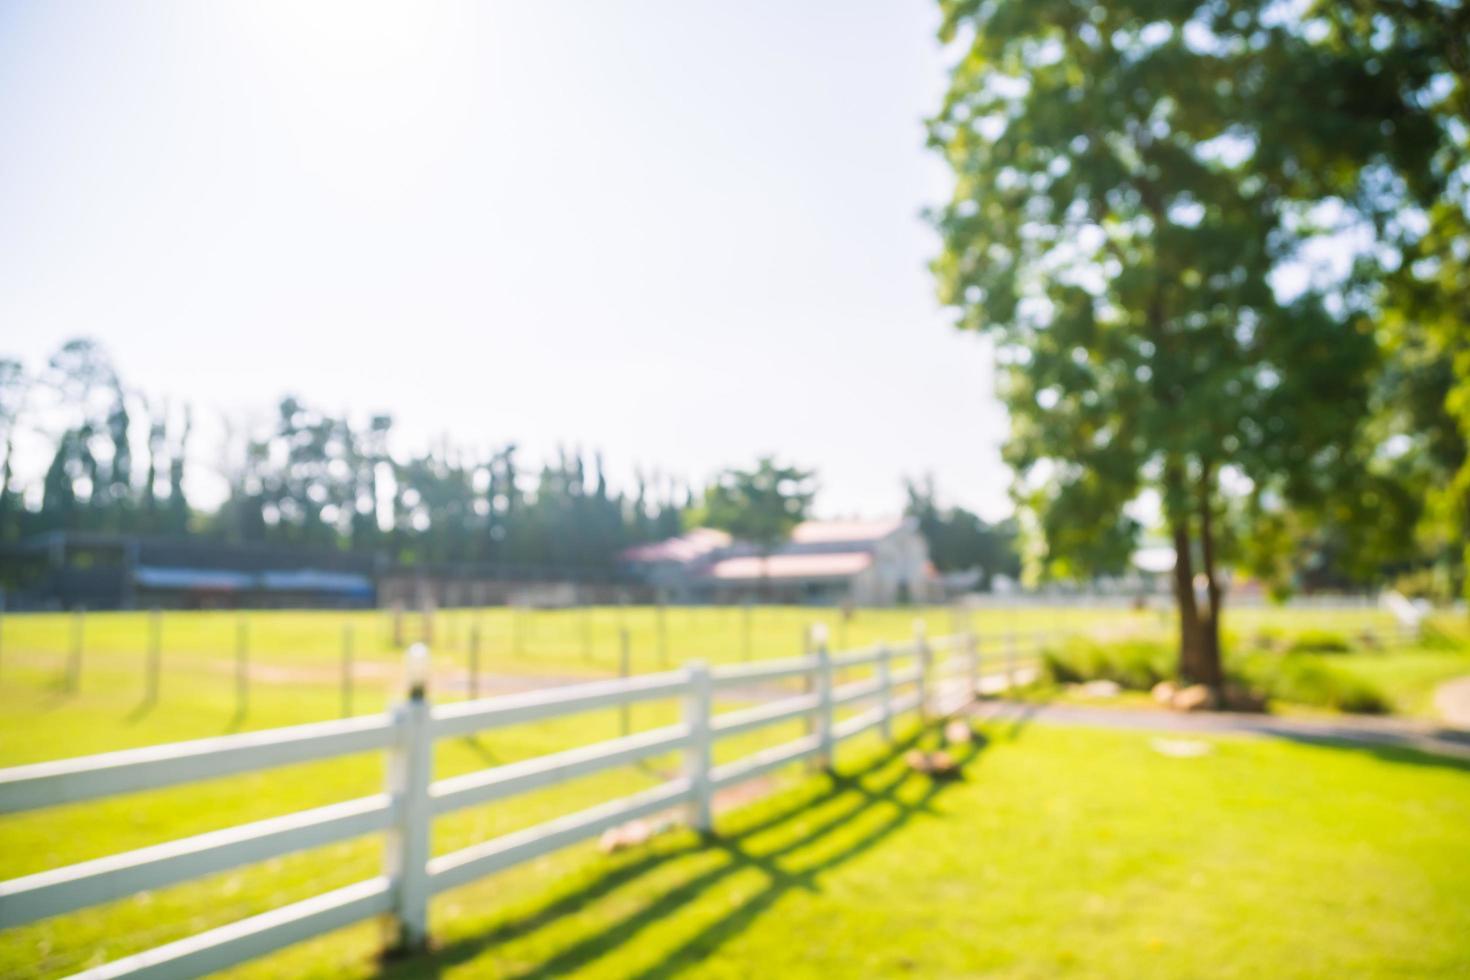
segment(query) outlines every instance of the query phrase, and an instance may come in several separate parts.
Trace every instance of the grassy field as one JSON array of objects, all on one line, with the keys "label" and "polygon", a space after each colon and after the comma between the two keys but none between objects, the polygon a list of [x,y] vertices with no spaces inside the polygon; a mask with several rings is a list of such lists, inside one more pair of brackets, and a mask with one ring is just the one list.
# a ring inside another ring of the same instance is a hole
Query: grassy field
[{"label": "grassy field", "polygon": [[[1470,965],[1470,768],[1407,752],[1323,747],[1226,737],[1201,740],[1211,751],[1197,758],[1170,758],[1145,734],[1026,725],[1019,719],[983,728],[985,739],[968,749],[963,781],[939,784],[909,772],[897,755],[856,748],[838,778],[812,777],[768,800],[722,816],[719,840],[707,846],[681,830],[609,859],[582,847],[536,866],[450,893],[433,906],[434,954],[386,966],[392,977],[692,976],[1315,977],[1459,977]],[[241,976],[370,976],[378,973],[376,927],[365,925],[302,945],[237,972]]]},{"label": "grassy field", "polygon": [[[1142,734],[998,726],[970,760],[960,784],[934,784],[889,758],[833,781],[819,779],[723,821],[724,840],[707,849],[680,835],[613,862],[591,860],[577,876],[541,894],[507,902],[493,887],[466,889],[440,915],[443,948],[431,962],[404,964],[401,976],[662,976],[936,976],[1281,977],[1464,976],[1470,959],[1470,770],[1417,756],[1222,738],[1200,759],[1165,758]],[[283,959],[284,968],[332,971],[352,967],[346,938]]]},{"label": "grassy field", "polygon": [[[1011,638],[1051,638],[1076,631],[1101,636],[1168,634],[1170,619],[1164,614],[1124,608],[1055,607],[986,608],[965,617],[944,608],[840,611],[828,608],[591,607],[573,610],[468,609],[440,611],[427,626],[419,615],[404,615],[398,640],[392,615],[385,612],[168,612],[156,623],[160,666],[158,700],[148,701],[146,674],[156,625],[150,613],[31,614],[0,617],[0,694],[29,738],[19,745],[0,734],[0,765],[190,737],[336,717],[348,710],[342,694],[346,652],[350,646],[351,713],[380,711],[398,685],[403,644],[426,639],[434,652],[436,701],[468,697],[468,673],[473,647],[481,675],[499,675],[513,686],[610,675],[619,671],[622,634],[627,633],[631,671],[664,670],[694,658],[720,663],[798,654],[811,623],[826,622],[834,650],[911,637],[915,620],[924,620],[931,635],[956,632],[972,624],[986,652],[1001,652]],[[1389,620],[1376,610],[1265,610],[1236,611],[1229,624],[1243,635],[1265,628],[1285,630],[1386,628]],[[237,678],[243,642],[247,695],[241,712]],[[67,721],[81,714],[90,720],[86,732]],[[78,663],[75,691],[69,688],[71,664]]]},{"label": "grassy field", "polygon": [[[910,813],[908,799],[929,791],[914,779],[884,790],[899,774],[891,763],[860,781],[813,788],[728,818],[733,829],[772,820],[774,837],[751,832],[749,856],[726,847],[699,852],[677,834],[636,857],[607,860],[579,848],[447,897],[435,906],[437,930],[450,944],[440,965],[482,974],[556,973],[591,964],[611,975],[689,963],[706,944],[703,927],[657,926],[643,913],[633,941],[611,950],[588,938],[645,903],[673,912],[659,889],[673,890],[678,908],[704,904],[703,890],[682,883],[721,867],[704,916],[714,916],[766,877],[798,882],[757,903],[761,929],[714,930],[721,953],[706,968],[740,976],[774,949],[744,945],[767,929],[766,905],[814,897],[804,854],[846,849],[847,831],[820,831],[810,843],[792,843],[848,807],[922,827],[942,800],[982,793],[974,824],[935,824],[978,861],[986,839],[1014,852],[1028,806],[1044,816],[1051,792],[1077,793],[1075,807],[1098,807],[1122,821],[1110,833],[1147,852],[1155,818],[1141,796],[1110,798],[1087,745],[1114,746],[1102,757],[1125,769],[1145,761],[1160,773],[1217,772],[1217,758],[1265,759],[1263,771],[1286,786],[1293,765],[1337,767],[1345,785],[1359,778],[1377,780],[1437,813],[1449,807],[1466,827],[1461,789],[1433,802],[1441,787],[1463,785],[1465,772],[1328,750],[1230,743],[1205,761],[1160,760],[1124,736],[1028,731],[1019,741],[1001,737],[977,761],[971,778]],[[147,614],[95,614],[83,622],[81,684],[72,692],[63,683],[76,623],[70,616],[9,616],[0,627],[0,766],[340,715],[343,629],[354,632],[355,713],[381,709],[396,686],[399,657],[389,617],[379,613],[260,613],[246,615],[250,673],[248,710],[237,713],[232,652],[240,617],[226,613],[178,613],[163,617],[163,682],[157,703],[144,702],[142,670],[150,633]],[[844,623],[838,610],[753,609],[747,648],[743,609],[603,608],[554,612],[454,611],[435,620],[435,700],[463,698],[470,630],[478,624],[484,683],[517,676],[522,684],[608,674],[616,669],[619,630],[628,629],[637,671],[700,657],[721,662],[798,653],[805,625],[826,617],[839,647],[911,636],[915,610],[860,611]],[[0,819],[0,878],[13,877],[192,834],[378,791],[383,784],[382,759],[372,755]],[[381,844],[368,840],[334,845],[0,934],[0,976],[55,976],[378,874]],[[1055,846],[1081,860],[1099,839],[1072,821],[1053,826],[1045,854],[992,854],[1027,897],[1036,919],[1022,930],[979,896],[988,873],[949,884],[958,918],[943,925],[946,942],[965,946],[970,927],[1008,930],[955,962],[924,959],[919,975],[980,969],[991,963],[1022,976],[1053,971],[1023,950],[1053,914],[1076,920],[1046,889],[1074,887],[1050,853]],[[674,771],[673,759],[592,777],[437,821],[434,848],[438,854],[650,785]],[[620,732],[614,712],[596,713],[443,743],[435,759],[441,778],[610,737]],[[1010,632],[1150,632],[1168,626],[1157,614],[1117,610],[982,610],[973,622],[993,650]],[[246,972],[364,972],[376,930],[352,930]],[[1209,782],[1190,786],[1213,823],[1238,810],[1255,820],[1274,789],[1253,803],[1228,792],[1211,804]],[[989,781],[1002,759],[1022,773],[1031,754],[1051,775],[1036,787]],[[871,960],[826,961],[813,952],[812,970],[893,972],[895,962],[876,949]],[[723,759],[799,734],[795,722],[721,746]],[[634,710],[635,730],[672,722],[678,707],[659,702]],[[856,943],[874,914],[831,906]],[[932,634],[957,625],[949,610],[922,611]],[[1460,658],[1438,651],[1435,667],[1395,667],[1419,679]],[[898,922],[931,900],[913,895],[899,898]],[[821,804],[805,815],[793,809],[803,793],[818,793]],[[1384,860],[1405,871],[1423,856],[1416,850]],[[694,943],[673,958],[664,955],[686,931]],[[583,886],[591,888],[588,908],[564,917],[555,910],[581,906]],[[1312,820],[1342,819],[1334,798]],[[1075,944],[1077,969],[1086,974],[1086,937]],[[905,864],[901,845],[871,849]],[[1389,956],[1388,947],[1367,943],[1365,957]],[[1382,663],[1418,664],[1397,654],[1384,653]],[[899,841],[914,831],[896,827],[881,834]],[[648,870],[621,888],[629,866]],[[1139,788],[1134,774],[1118,772],[1124,786]],[[1161,936],[1177,956],[1177,934]],[[878,888],[871,875],[853,888]],[[1266,848],[1283,861],[1291,850]]]}]

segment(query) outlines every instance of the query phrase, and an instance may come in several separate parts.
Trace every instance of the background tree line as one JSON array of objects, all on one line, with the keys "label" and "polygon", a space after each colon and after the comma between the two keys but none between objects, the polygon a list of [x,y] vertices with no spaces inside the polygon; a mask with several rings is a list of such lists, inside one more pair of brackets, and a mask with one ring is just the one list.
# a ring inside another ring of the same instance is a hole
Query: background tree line
[{"label": "background tree line", "polygon": [[[392,452],[392,416],[375,415],[362,421],[318,409],[296,397],[282,398],[271,420],[251,426],[228,422],[216,472],[228,488],[222,504],[211,510],[193,507],[186,496],[186,472],[199,464],[191,410],[155,401],[125,386],[103,349],[89,340],[67,342],[34,376],[13,360],[0,360],[0,433],[4,456],[0,472],[0,542],[51,531],[186,535],[235,543],[256,542],[382,554],[397,562],[480,562],[584,568],[609,568],[624,547],[680,533],[693,491],[671,480],[639,477],[631,493],[610,487],[600,454],[562,451],[535,469],[522,466],[513,443],[479,453],[443,444],[420,453]],[[49,448],[50,458],[39,487],[24,487],[16,475],[16,449],[25,437]]]},{"label": "background tree line", "polygon": [[[475,562],[585,570],[612,568],[624,548],[677,535],[690,526],[710,522],[772,549],[808,511],[815,491],[815,474],[763,460],[750,469],[728,468],[700,490],[664,477],[638,476],[631,490],[612,487],[601,455],[563,450],[536,468],[522,465],[515,443],[476,453],[447,442],[420,453],[393,452],[394,419],[381,413],[360,420],[323,411],[294,396],[281,399],[272,418],[253,425],[228,422],[215,471],[228,487],[223,501],[213,510],[192,506],[186,494],[186,472],[199,464],[192,411],[145,396],[125,386],[104,350],[89,340],[67,342],[39,372],[29,373],[15,360],[0,359],[0,543],[52,531],[189,536],[234,543],[267,543],[383,555],[395,562]],[[979,568],[984,576],[1016,573],[1009,537],[964,510],[939,508],[932,481],[910,487],[908,512],[918,517],[940,571]],[[24,436],[50,451],[40,487],[23,487],[15,472],[17,446]]]}]

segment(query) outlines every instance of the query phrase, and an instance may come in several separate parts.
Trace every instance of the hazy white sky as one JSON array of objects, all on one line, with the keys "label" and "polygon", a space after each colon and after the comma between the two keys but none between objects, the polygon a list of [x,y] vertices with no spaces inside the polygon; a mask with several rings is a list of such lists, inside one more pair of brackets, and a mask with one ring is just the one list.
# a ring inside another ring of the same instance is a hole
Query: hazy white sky
[{"label": "hazy white sky", "polygon": [[879,514],[899,508],[901,475],[934,471],[946,497],[993,516],[1008,510],[997,447],[1004,426],[983,344],[950,328],[924,264],[938,246],[917,212],[944,194],[944,172],[923,146],[922,117],[935,107],[943,78],[931,0],[718,3],[589,1],[479,4],[5,3],[0,11],[0,348],[36,368],[63,339],[88,334],[108,346],[131,386],[192,403],[201,416],[264,414],[288,391],[331,411],[391,411],[410,447],[441,436],[473,448],[516,439],[532,458],[561,444],[603,449],[617,476],[641,464],[697,481],[768,451],[820,470],[822,512]]}]

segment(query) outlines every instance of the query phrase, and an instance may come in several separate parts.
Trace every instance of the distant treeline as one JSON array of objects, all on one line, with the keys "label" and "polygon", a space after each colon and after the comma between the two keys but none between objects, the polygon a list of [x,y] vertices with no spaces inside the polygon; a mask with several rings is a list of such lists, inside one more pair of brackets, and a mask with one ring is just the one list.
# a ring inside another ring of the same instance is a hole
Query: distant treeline
[{"label": "distant treeline", "polygon": [[[564,450],[535,469],[520,463],[514,443],[478,452],[445,444],[418,454],[391,451],[394,421],[386,414],[358,420],[320,410],[293,396],[281,400],[272,418],[250,426],[229,420],[215,464],[201,464],[190,410],[149,398],[125,385],[104,350],[89,340],[67,342],[39,372],[29,372],[16,360],[0,359],[0,425],[5,460],[0,471],[0,542],[52,531],[188,536],[238,543],[267,543],[385,555],[396,563],[472,562],[588,569],[610,568],[625,547],[677,535],[702,514],[702,494],[673,478],[638,476],[631,489],[611,487],[601,454]],[[929,485],[910,487],[909,512],[919,517],[941,571],[983,567],[983,575],[1012,574],[1015,564],[1010,527],[993,528],[964,510],[938,508]],[[192,506],[185,493],[191,468],[206,465],[225,480],[225,500],[213,510]],[[17,446],[24,442],[34,456],[38,444],[51,454],[39,487],[24,485],[14,470]]]},{"label": "distant treeline", "polygon": [[[215,469],[228,486],[226,499],[213,511],[192,507],[184,492],[190,467],[199,466],[190,410],[172,408],[127,388],[104,351],[92,341],[67,343],[33,376],[14,360],[0,360],[0,426],[4,436],[4,465],[0,475],[0,540],[11,541],[54,530],[202,536],[230,542],[259,542],[380,553],[402,562],[484,562],[589,567],[608,567],[624,547],[680,533],[692,491],[669,480],[639,480],[631,493],[611,488],[600,456],[564,451],[534,472],[521,466],[513,443],[479,453],[444,445],[416,455],[390,452],[393,418],[379,414],[361,422],[314,408],[295,396],[282,399],[271,421],[252,427],[228,424]],[[18,441],[41,438],[52,453],[39,489],[20,485],[13,465]]]}]

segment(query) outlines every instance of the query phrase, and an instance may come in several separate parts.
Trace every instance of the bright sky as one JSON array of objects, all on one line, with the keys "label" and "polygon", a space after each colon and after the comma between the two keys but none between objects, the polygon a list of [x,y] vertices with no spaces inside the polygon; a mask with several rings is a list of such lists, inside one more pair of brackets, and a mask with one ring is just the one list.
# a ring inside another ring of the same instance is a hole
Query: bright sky
[{"label": "bright sky", "polygon": [[923,146],[922,118],[936,106],[943,75],[932,0],[711,3],[686,0],[403,5],[270,3],[52,4],[0,4],[0,351],[37,368],[65,338],[90,335],[109,347],[129,385],[192,404],[203,420],[202,470],[221,415],[265,417],[288,391],[330,411],[391,411],[409,448],[441,438],[475,448],[516,440],[532,458],[561,444],[603,449],[618,478],[643,465],[695,481],[766,452],[820,470],[823,513],[874,515],[898,510],[902,475],[934,471],[944,496],[994,517],[1009,510],[997,447],[1004,428],[984,344],[951,328],[924,265],[938,247],[918,212],[944,195],[944,172]]}]

